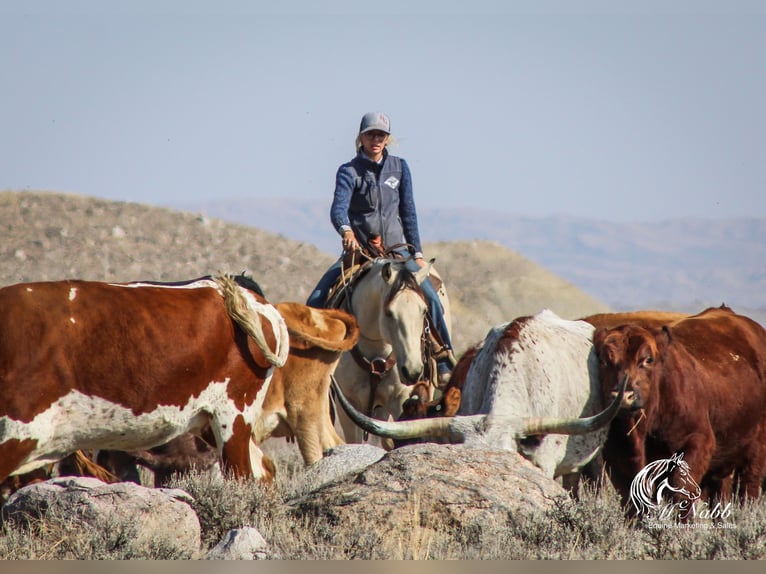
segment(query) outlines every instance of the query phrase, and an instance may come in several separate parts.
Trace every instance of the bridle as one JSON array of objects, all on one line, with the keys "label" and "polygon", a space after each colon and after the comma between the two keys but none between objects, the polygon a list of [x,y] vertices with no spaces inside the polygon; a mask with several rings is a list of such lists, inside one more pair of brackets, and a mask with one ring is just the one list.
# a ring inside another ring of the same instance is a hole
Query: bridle
[{"label": "bridle", "polygon": [[[413,257],[402,258],[397,250],[408,245],[401,244],[380,252],[370,254],[363,250],[355,250],[350,253],[344,251],[341,267],[341,283],[336,292],[332,296],[333,306],[342,309],[355,316],[352,302],[355,284],[369,272],[375,262],[382,258],[394,259],[405,262]],[[383,379],[397,364],[393,350],[385,357],[367,357],[357,344],[349,351],[355,362],[368,376],[370,393],[366,413],[371,418],[373,413],[375,398],[379,384]],[[431,347],[429,343],[429,324],[428,319],[424,317],[424,325],[421,336],[421,351],[423,355],[426,373],[430,379],[435,376],[435,362],[431,356]],[[368,434],[365,430],[364,439],[368,439]]]}]

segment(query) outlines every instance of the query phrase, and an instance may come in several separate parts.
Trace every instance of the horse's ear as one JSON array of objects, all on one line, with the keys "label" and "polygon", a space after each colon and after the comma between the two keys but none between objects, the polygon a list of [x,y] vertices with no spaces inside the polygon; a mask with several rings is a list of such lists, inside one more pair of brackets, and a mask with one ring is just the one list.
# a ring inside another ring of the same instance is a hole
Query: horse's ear
[{"label": "horse's ear", "polygon": [[390,282],[393,274],[392,269],[392,262],[386,262],[383,266],[381,273],[382,278],[387,282]]},{"label": "horse's ear", "polygon": [[419,286],[427,278],[428,278],[431,268],[435,262],[435,258],[431,258],[425,266],[421,268],[415,274],[415,278]]}]

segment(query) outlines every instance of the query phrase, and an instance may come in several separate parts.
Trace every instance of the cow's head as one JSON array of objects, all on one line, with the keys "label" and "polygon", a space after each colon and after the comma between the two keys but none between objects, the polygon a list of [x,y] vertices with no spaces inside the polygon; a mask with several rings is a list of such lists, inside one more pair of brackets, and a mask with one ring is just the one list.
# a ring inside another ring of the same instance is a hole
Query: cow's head
[{"label": "cow's head", "polygon": [[656,398],[657,373],[659,373],[659,361],[661,357],[661,349],[667,342],[667,333],[663,329],[657,336],[647,329],[634,324],[628,324],[609,329],[601,327],[594,332],[594,345],[599,361],[599,372],[603,397],[607,401],[614,397],[619,384],[627,379],[621,410],[628,413],[647,408]]}]

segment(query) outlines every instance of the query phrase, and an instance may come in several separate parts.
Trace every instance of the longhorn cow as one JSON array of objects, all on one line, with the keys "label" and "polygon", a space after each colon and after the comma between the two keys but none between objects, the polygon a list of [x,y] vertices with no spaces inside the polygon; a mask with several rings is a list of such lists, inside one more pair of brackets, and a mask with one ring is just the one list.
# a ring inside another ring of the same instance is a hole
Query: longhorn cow
[{"label": "longhorn cow", "polygon": [[552,478],[576,472],[599,452],[606,438],[607,426],[619,409],[621,392],[605,407],[600,391],[598,376],[598,364],[591,340],[594,327],[586,322],[564,320],[548,309],[533,316],[520,318],[493,328],[479,345],[464,382],[461,403],[457,415],[437,418],[389,422],[372,419],[360,413],[338,392],[342,406],[357,425],[372,433],[401,441],[426,438],[446,440],[453,443],[482,444],[519,453],[534,463],[548,476]]}]

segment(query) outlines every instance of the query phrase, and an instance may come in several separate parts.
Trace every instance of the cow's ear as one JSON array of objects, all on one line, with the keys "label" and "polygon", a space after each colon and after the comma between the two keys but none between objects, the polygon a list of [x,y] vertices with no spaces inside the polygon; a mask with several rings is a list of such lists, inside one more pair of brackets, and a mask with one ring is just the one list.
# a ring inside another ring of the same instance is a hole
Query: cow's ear
[{"label": "cow's ear", "polygon": [[657,349],[659,355],[664,355],[667,348],[671,343],[673,339],[671,328],[667,325],[663,325],[661,329],[655,334],[655,338]]}]

